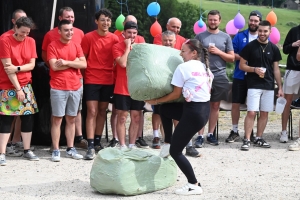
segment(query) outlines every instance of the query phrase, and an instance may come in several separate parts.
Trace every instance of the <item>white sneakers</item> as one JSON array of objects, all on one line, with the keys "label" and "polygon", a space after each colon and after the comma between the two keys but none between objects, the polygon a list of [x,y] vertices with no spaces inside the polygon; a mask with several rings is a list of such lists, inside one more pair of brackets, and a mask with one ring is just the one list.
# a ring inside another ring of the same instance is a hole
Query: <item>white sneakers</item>
[{"label": "white sneakers", "polygon": [[280,141],[281,143],[285,143],[288,142],[288,135],[286,131],[282,131],[281,134]]},{"label": "white sneakers", "polygon": [[293,144],[289,145],[288,149],[291,151],[296,151],[300,150],[300,138],[298,138]]},{"label": "white sneakers", "polygon": [[169,156],[170,155],[169,150],[170,152],[170,144],[166,144],[166,142],[161,148],[160,155],[159,156],[163,158],[165,158]]},{"label": "white sneakers", "polygon": [[199,182],[198,185],[187,183],[187,184],[180,188],[175,191],[176,194],[181,195],[198,195],[203,193],[203,191]]}]

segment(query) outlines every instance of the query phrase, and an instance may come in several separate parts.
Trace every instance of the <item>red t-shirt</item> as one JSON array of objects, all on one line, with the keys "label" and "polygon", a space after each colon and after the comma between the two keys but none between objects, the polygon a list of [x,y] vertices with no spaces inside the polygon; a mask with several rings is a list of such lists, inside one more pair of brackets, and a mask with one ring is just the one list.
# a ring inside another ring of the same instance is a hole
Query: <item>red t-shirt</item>
[{"label": "red t-shirt", "polygon": [[[12,34],[9,36],[1,38],[0,43],[0,59],[9,58],[11,58],[11,61],[13,65],[17,66],[21,66],[29,63],[32,58],[37,58],[36,48],[36,44],[34,39],[28,36],[22,41],[18,41],[14,38]],[[2,62],[0,62],[0,89],[10,89],[14,88],[5,71]],[[28,72],[21,72],[17,73],[17,77],[20,85],[22,87],[29,83],[31,83],[31,71],[26,71]]]},{"label": "red t-shirt", "polygon": [[[135,43],[145,43],[145,41],[144,37],[143,37],[139,35],[137,35],[135,39]],[[124,40],[125,40],[125,35],[124,37],[123,33],[119,35],[118,34],[119,42],[120,42]]]},{"label": "red t-shirt", "polygon": [[83,39],[81,44],[84,54],[87,55],[87,67],[85,71],[84,84],[91,84],[112,85],[114,82],[113,71],[113,67],[114,61],[112,53],[112,48],[114,44],[118,43],[118,37],[114,34],[109,32],[106,36],[100,36],[96,30],[86,34]]},{"label": "red t-shirt", "polygon": [[0,37],[1,40],[2,38],[7,36],[15,34],[13,33],[15,32],[11,29],[8,31],[3,33]]},{"label": "red t-shirt", "polygon": [[[56,27],[49,31],[48,31],[44,37],[42,45],[42,49],[43,51],[47,51],[47,48],[49,44],[53,41],[59,40],[60,38],[60,34],[58,32],[58,27]],[[83,31],[75,27],[73,27],[73,32],[72,41],[80,45],[83,37],[84,37],[84,35]],[[82,78],[82,75],[79,69],[78,70],[78,74],[79,78]],[[49,60],[48,57],[47,60]]]},{"label": "red t-shirt", "polygon": [[[129,96],[128,85],[127,75],[126,72],[126,68],[121,67],[116,61],[116,80],[115,84],[114,93],[117,94]],[[122,41],[114,45],[112,50],[114,59],[115,59],[122,56],[124,53],[126,48],[126,44]]]},{"label": "red t-shirt", "polygon": [[[80,57],[84,57],[84,55],[81,47],[80,44],[74,43],[76,42],[71,41],[67,44],[62,43],[60,40],[57,40],[52,42],[48,45],[47,52],[47,57],[48,61],[51,59],[61,59],[71,61],[75,60],[75,59]],[[77,73],[79,69],[71,68],[71,67],[65,70],[57,71],[53,71],[51,67],[50,68],[50,84],[51,88],[61,90],[77,90],[81,87],[81,83]]]},{"label": "red t-shirt", "polygon": [[[186,40],[185,38],[179,35],[176,35],[176,43],[174,47],[176,49],[181,50],[181,48],[183,44]],[[153,44],[162,45],[162,34],[160,34],[158,35],[154,38]]]}]

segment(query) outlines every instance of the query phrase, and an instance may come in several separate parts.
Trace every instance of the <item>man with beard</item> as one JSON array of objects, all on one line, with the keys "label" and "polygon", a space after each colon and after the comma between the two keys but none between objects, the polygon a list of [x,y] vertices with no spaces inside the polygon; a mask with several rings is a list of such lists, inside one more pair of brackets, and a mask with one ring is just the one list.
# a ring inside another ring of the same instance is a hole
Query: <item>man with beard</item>
[{"label": "man with beard", "polygon": [[245,134],[245,138],[241,147],[241,150],[249,151],[250,145],[250,136],[253,128],[256,112],[260,112],[257,125],[257,135],[253,145],[264,148],[270,148],[270,146],[262,137],[268,118],[268,112],[273,111],[274,103],[273,105],[274,97],[274,77],[278,86],[278,92],[277,96],[283,96],[281,81],[281,76],[278,63],[281,59],[281,55],[277,46],[267,40],[271,32],[271,25],[269,21],[264,20],[259,23],[258,32],[258,38],[246,45],[240,53],[240,63],[239,68],[247,73],[246,79],[248,88],[247,95],[247,113],[244,124]]},{"label": "man with beard", "polygon": [[[209,124],[207,138],[207,143],[213,145],[217,145],[219,144],[218,140],[214,137],[213,133],[215,129],[219,114],[220,100],[227,100],[228,93],[229,87],[229,82],[228,78],[226,74],[226,62],[234,62],[234,53],[231,39],[229,35],[219,30],[219,26],[221,22],[221,13],[217,10],[211,10],[207,16],[207,24],[208,28],[206,31],[199,34],[194,38],[198,39],[203,45],[203,47],[207,48],[209,52],[209,62],[210,68],[214,76],[211,93],[210,104],[210,109]],[[204,128],[199,131],[198,136],[195,143],[195,147],[200,148],[203,146],[204,138],[203,139]]]},{"label": "man with beard", "polygon": [[229,136],[225,141],[229,143],[235,142],[235,140],[239,139],[238,126],[239,119],[240,115],[240,104],[244,104],[247,96],[247,87],[245,78],[245,72],[239,69],[240,58],[239,54],[246,45],[250,42],[256,39],[258,35],[257,31],[259,23],[262,19],[262,15],[259,11],[255,10],[250,13],[249,18],[248,25],[248,29],[238,33],[233,39],[232,41],[235,54],[235,68],[233,77],[232,90],[232,108],[231,112],[232,122],[232,129]]},{"label": "man with beard", "polygon": [[138,31],[138,27],[136,23],[131,21],[127,21],[124,26],[124,32],[125,40],[121,41],[113,46],[112,50],[113,56],[116,63],[117,73],[114,91],[115,105],[117,112],[117,132],[119,140],[120,148],[122,150],[128,149],[127,148],[125,141],[126,130],[124,129],[126,121],[128,115],[128,111],[130,111],[130,116],[131,120],[129,128],[129,148],[131,149],[136,148],[136,139],[138,134],[141,117],[140,113],[144,106],[144,102],[142,101],[133,100],[130,96],[128,89],[126,70],[127,61],[128,55],[131,49]]},{"label": "man with beard", "polygon": [[[294,94],[298,94],[300,86],[300,78],[299,80],[300,72],[300,63],[297,59],[300,45],[300,24],[298,26],[291,28],[288,33],[285,39],[283,46],[283,53],[288,55],[286,66],[286,71],[284,77],[284,82],[283,86],[284,94],[284,98],[287,100],[284,111],[282,114],[282,130],[280,140],[281,143],[285,143],[288,142],[288,135],[286,130],[289,117],[290,113],[290,106],[292,102]],[[300,139],[297,139],[294,143],[289,146],[289,150],[295,151],[300,149]]]}]

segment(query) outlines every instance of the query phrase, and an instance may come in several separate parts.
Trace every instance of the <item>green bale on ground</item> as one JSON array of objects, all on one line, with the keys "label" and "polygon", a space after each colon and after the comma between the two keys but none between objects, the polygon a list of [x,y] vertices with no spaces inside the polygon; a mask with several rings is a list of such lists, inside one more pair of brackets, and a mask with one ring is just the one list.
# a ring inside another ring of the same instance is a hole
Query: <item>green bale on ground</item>
[{"label": "green bale on ground", "polygon": [[170,156],[167,158],[162,158],[158,156],[158,152],[151,150],[145,150],[135,149],[122,151],[117,148],[106,148],[100,151],[96,157],[93,164],[90,175],[90,185],[96,190],[103,194],[137,195],[140,194],[147,193],[163,189],[171,186],[176,182],[177,176],[177,166],[174,160]]},{"label": "green bale on ground", "polygon": [[[175,70],[179,64],[183,63],[183,59],[180,55],[180,51],[176,49],[168,47],[158,45],[143,43],[141,44],[135,44],[129,54],[127,61],[127,67],[128,87],[130,95],[132,99],[141,101],[153,99],[161,97],[172,92],[174,87],[170,84]],[[183,101],[183,97],[182,97],[175,101]]]}]

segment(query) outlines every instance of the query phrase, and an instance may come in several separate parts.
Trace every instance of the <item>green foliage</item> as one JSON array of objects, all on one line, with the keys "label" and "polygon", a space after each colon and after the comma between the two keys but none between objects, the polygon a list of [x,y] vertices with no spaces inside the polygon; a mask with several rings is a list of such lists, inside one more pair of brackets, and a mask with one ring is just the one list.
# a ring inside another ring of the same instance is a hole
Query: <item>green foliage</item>
[{"label": "green foliage", "polygon": [[291,22],[287,22],[286,25],[292,27],[297,26],[299,24],[293,21],[289,21]]},{"label": "green foliage", "polygon": [[[169,18],[174,17],[179,18],[182,22],[182,27],[180,33],[183,37],[188,38],[194,38],[193,26],[196,21],[199,20],[200,14],[200,10],[192,4],[188,2],[179,3],[177,0],[162,0],[157,2],[160,4],[161,10],[157,18],[158,21],[162,27],[163,31],[165,31],[167,22]],[[151,43],[153,42],[153,38],[150,33],[150,29],[151,25],[155,22],[155,18],[148,16],[147,11],[147,6],[154,0],[128,0],[128,13],[125,5],[122,6],[122,15],[127,16],[128,14],[133,15],[137,18],[138,22],[139,30],[139,35],[141,35],[145,38],[146,42]],[[116,0],[105,0],[105,5],[113,14],[112,25],[111,30],[113,33],[116,29],[115,24],[116,19],[121,13],[121,7]],[[125,0],[122,1],[125,2]]]}]

